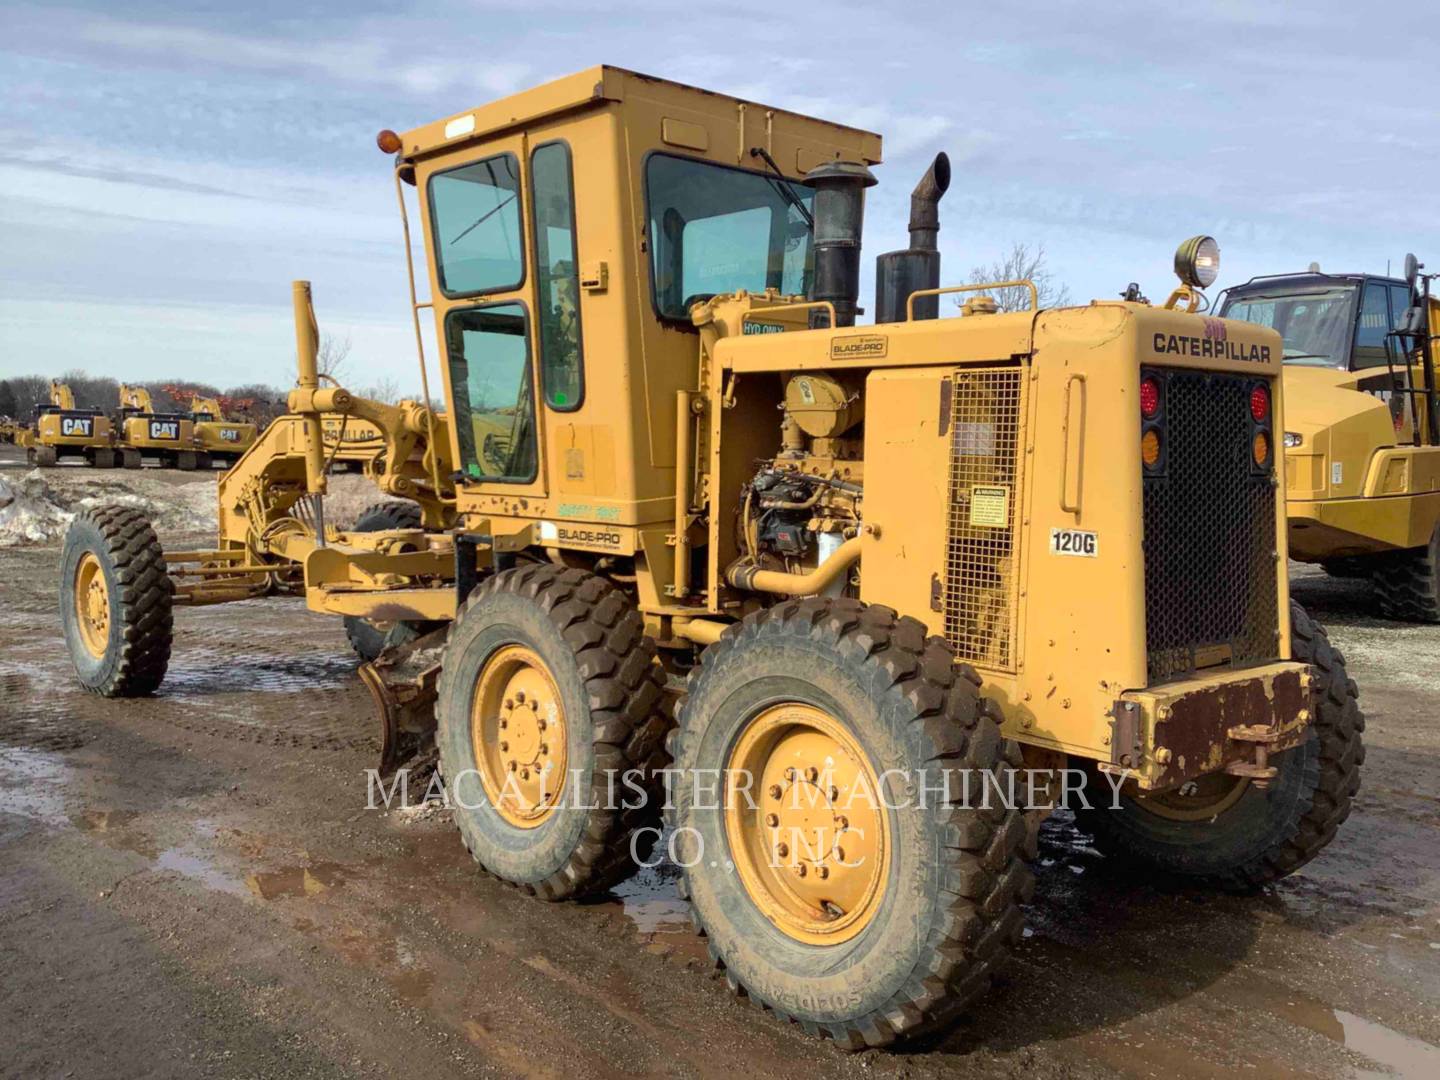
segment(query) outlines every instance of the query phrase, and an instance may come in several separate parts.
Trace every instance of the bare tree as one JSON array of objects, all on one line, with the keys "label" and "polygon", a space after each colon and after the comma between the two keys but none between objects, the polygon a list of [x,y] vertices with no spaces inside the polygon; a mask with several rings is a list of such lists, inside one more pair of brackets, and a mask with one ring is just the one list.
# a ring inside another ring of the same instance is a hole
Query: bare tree
[{"label": "bare tree", "polygon": [[9,381],[0,381],[0,417],[7,417],[13,419],[19,417],[21,411],[14,391]]},{"label": "bare tree", "polygon": [[398,381],[390,377],[381,377],[371,386],[362,390],[361,396],[376,401],[387,404],[396,404],[401,400],[402,396]]},{"label": "bare tree", "polygon": [[352,344],[349,335],[341,338],[327,332],[321,334],[317,353],[317,366],[319,374],[328,376],[338,382],[342,381],[342,375],[346,367]]},{"label": "bare tree", "polygon": [[[994,263],[973,267],[968,283],[973,284],[1006,281],[1029,280],[1035,284],[1040,308],[1064,307],[1071,301],[1068,286],[1057,284],[1046,262],[1046,252],[1043,244],[1032,247],[1022,242],[1015,242],[1008,253]],[[1028,311],[1031,305],[1029,290],[1022,286],[1010,286],[989,291],[1001,312]],[[955,301],[960,307],[975,294],[960,294]]]}]

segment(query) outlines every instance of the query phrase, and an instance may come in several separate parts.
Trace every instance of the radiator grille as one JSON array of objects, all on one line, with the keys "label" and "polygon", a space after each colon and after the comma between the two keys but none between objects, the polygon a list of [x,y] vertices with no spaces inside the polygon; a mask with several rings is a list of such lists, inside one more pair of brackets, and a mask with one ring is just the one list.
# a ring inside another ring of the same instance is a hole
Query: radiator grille
[{"label": "radiator grille", "polygon": [[959,659],[1002,670],[1013,670],[1012,636],[1016,601],[1016,548],[1015,520],[1021,476],[1018,449],[1023,421],[1023,371],[1017,367],[957,370],[952,380],[947,554],[944,583],[944,634]]},{"label": "radiator grille", "polygon": [[1273,659],[1277,654],[1278,604],[1276,574],[1276,489],[1271,480],[1272,469],[1256,469],[1252,455],[1253,426],[1247,404],[1255,379],[1240,375],[1160,369],[1144,372],[1162,382],[1164,454],[1161,475],[1144,475],[1143,490],[1146,632],[1149,679],[1154,683],[1217,665],[1243,666]]}]

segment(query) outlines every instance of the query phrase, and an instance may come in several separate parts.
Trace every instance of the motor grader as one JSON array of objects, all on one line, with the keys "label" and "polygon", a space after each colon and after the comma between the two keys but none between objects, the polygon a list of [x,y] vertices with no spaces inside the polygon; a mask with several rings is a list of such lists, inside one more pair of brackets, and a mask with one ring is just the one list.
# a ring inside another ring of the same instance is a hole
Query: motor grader
[{"label": "motor grader", "polygon": [[[323,414],[349,412],[419,441],[429,419],[420,407],[383,422],[378,407],[316,381],[314,316],[297,285],[299,380],[287,415],[222,482],[220,550],[167,553],[133,510],[101,510],[78,519],[64,546],[61,612],[80,681],[101,694],[134,695],[158,688],[169,654],[171,601],[199,603],[279,582],[329,613],[444,624],[361,668],[392,732],[435,745],[463,843],[490,874],[548,900],[606,889],[648,856],[662,803],[683,892],[733,990],[848,1047],[880,1045],[943,1022],[984,989],[1020,934],[1039,805],[982,794],[1028,781],[1049,792],[1062,766],[1092,781],[1086,825],[1116,857],[1219,889],[1252,889],[1296,870],[1330,842],[1358,786],[1363,721],[1340,655],[1287,593],[1284,496],[1275,466],[1282,411],[1281,340],[1274,331],[1195,312],[1218,260],[1214,241],[1198,237],[1176,253],[1181,282],[1162,307],[1134,300],[1000,314],[986,292],[1030,282],[942,288],[936,237],[950,163],[939,155],[911,195],[910,247],[879,256],[874,324],[856,325],[864,193],[882,156],[879,135],[605,66],[401,133],[381,132],[408,238],[407,187],[419,195],[430,299],[410,294],[416,325],[428,308],[440,340],[449,438],[416,458],[387,447],[376,476],[394,494],[421,495],[423,530],[349,533],[326,526]],[[953,317],[938,318],[941,294],[969,295]]]},{"label": "motor grader", "polygon": [[57,380],[51,380],[49,404],[35,404],[32,431],[17,436],[17,442],[26,447],[28,463],[38,467],[53,467],[64,457],[78,457],[97,468],[112,468],[116,463],[110,420],[98,409],[77,407],[71,386]]},{"label": "motor grader", "polygon": [[197,395],[192,398],[189,415],[193,428],[193,437],[199,469],[210,468],[215,461],[231,466],[257,438],[257,428],[253,422],[231,420],[226,417],[218,400]]},{"label": "motor grader", "polygon": [[1319,564],[1333,575],[1369,579],[1381,612],[1395,619],[1440,623],[1440,397],[1437,393],[1434,342],[1440,334],[1440,299],[1429,295],[1432,278],[1413,255],[1406,255],[1404,277],[1309,272],[1260,277],[1225,291],[1219,314],[1272,327],[1283,335],[1287,410],[1284,453],[1291,558]]},{"label": "motor grader", "polygon": [[157,412],[148,388],[123,384],[119,385],[119,405],[117,413],[116,443],[123,467],[127,469],[140,468],[147,457],[157,460],[161,466],[189,471],[199,468],[201,459],[196,445],[194,421],[187,414],[175,412]]}]

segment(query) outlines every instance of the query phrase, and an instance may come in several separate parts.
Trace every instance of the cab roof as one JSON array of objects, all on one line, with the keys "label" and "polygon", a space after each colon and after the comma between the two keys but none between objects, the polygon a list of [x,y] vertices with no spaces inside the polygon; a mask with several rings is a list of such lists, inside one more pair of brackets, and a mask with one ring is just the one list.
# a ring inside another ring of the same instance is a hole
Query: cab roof
[{"label": "cab roof", "polygon": [[806,133],[815,138],[823,132],[860,162],[871,165],[881,163],[881,135],[864,130],[823,120],[608,65],[599,65],[401,133],[401,154],[408,159],[452,147],[569,112],[582,110],[603,102],[622,102],[632,96],[674,100],[677,106],[704,112],[735,112],[740,105],[788,119],[791,124],[811,129]]}]

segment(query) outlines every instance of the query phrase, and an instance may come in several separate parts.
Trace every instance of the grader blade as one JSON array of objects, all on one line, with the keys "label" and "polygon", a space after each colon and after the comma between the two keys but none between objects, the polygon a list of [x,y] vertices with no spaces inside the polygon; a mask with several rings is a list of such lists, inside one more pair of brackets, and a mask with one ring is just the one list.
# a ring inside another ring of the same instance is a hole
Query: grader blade
[{"label": "grader blade", "polygon": [[413,770],[433,767],[436,691],[448,628],[443,627],[409,643],[387,650],[374,660],[360,665],[359,675],[371,694],[380,726],[381,753],[379,767],[383,774],[390,775],[404,764]]}]

